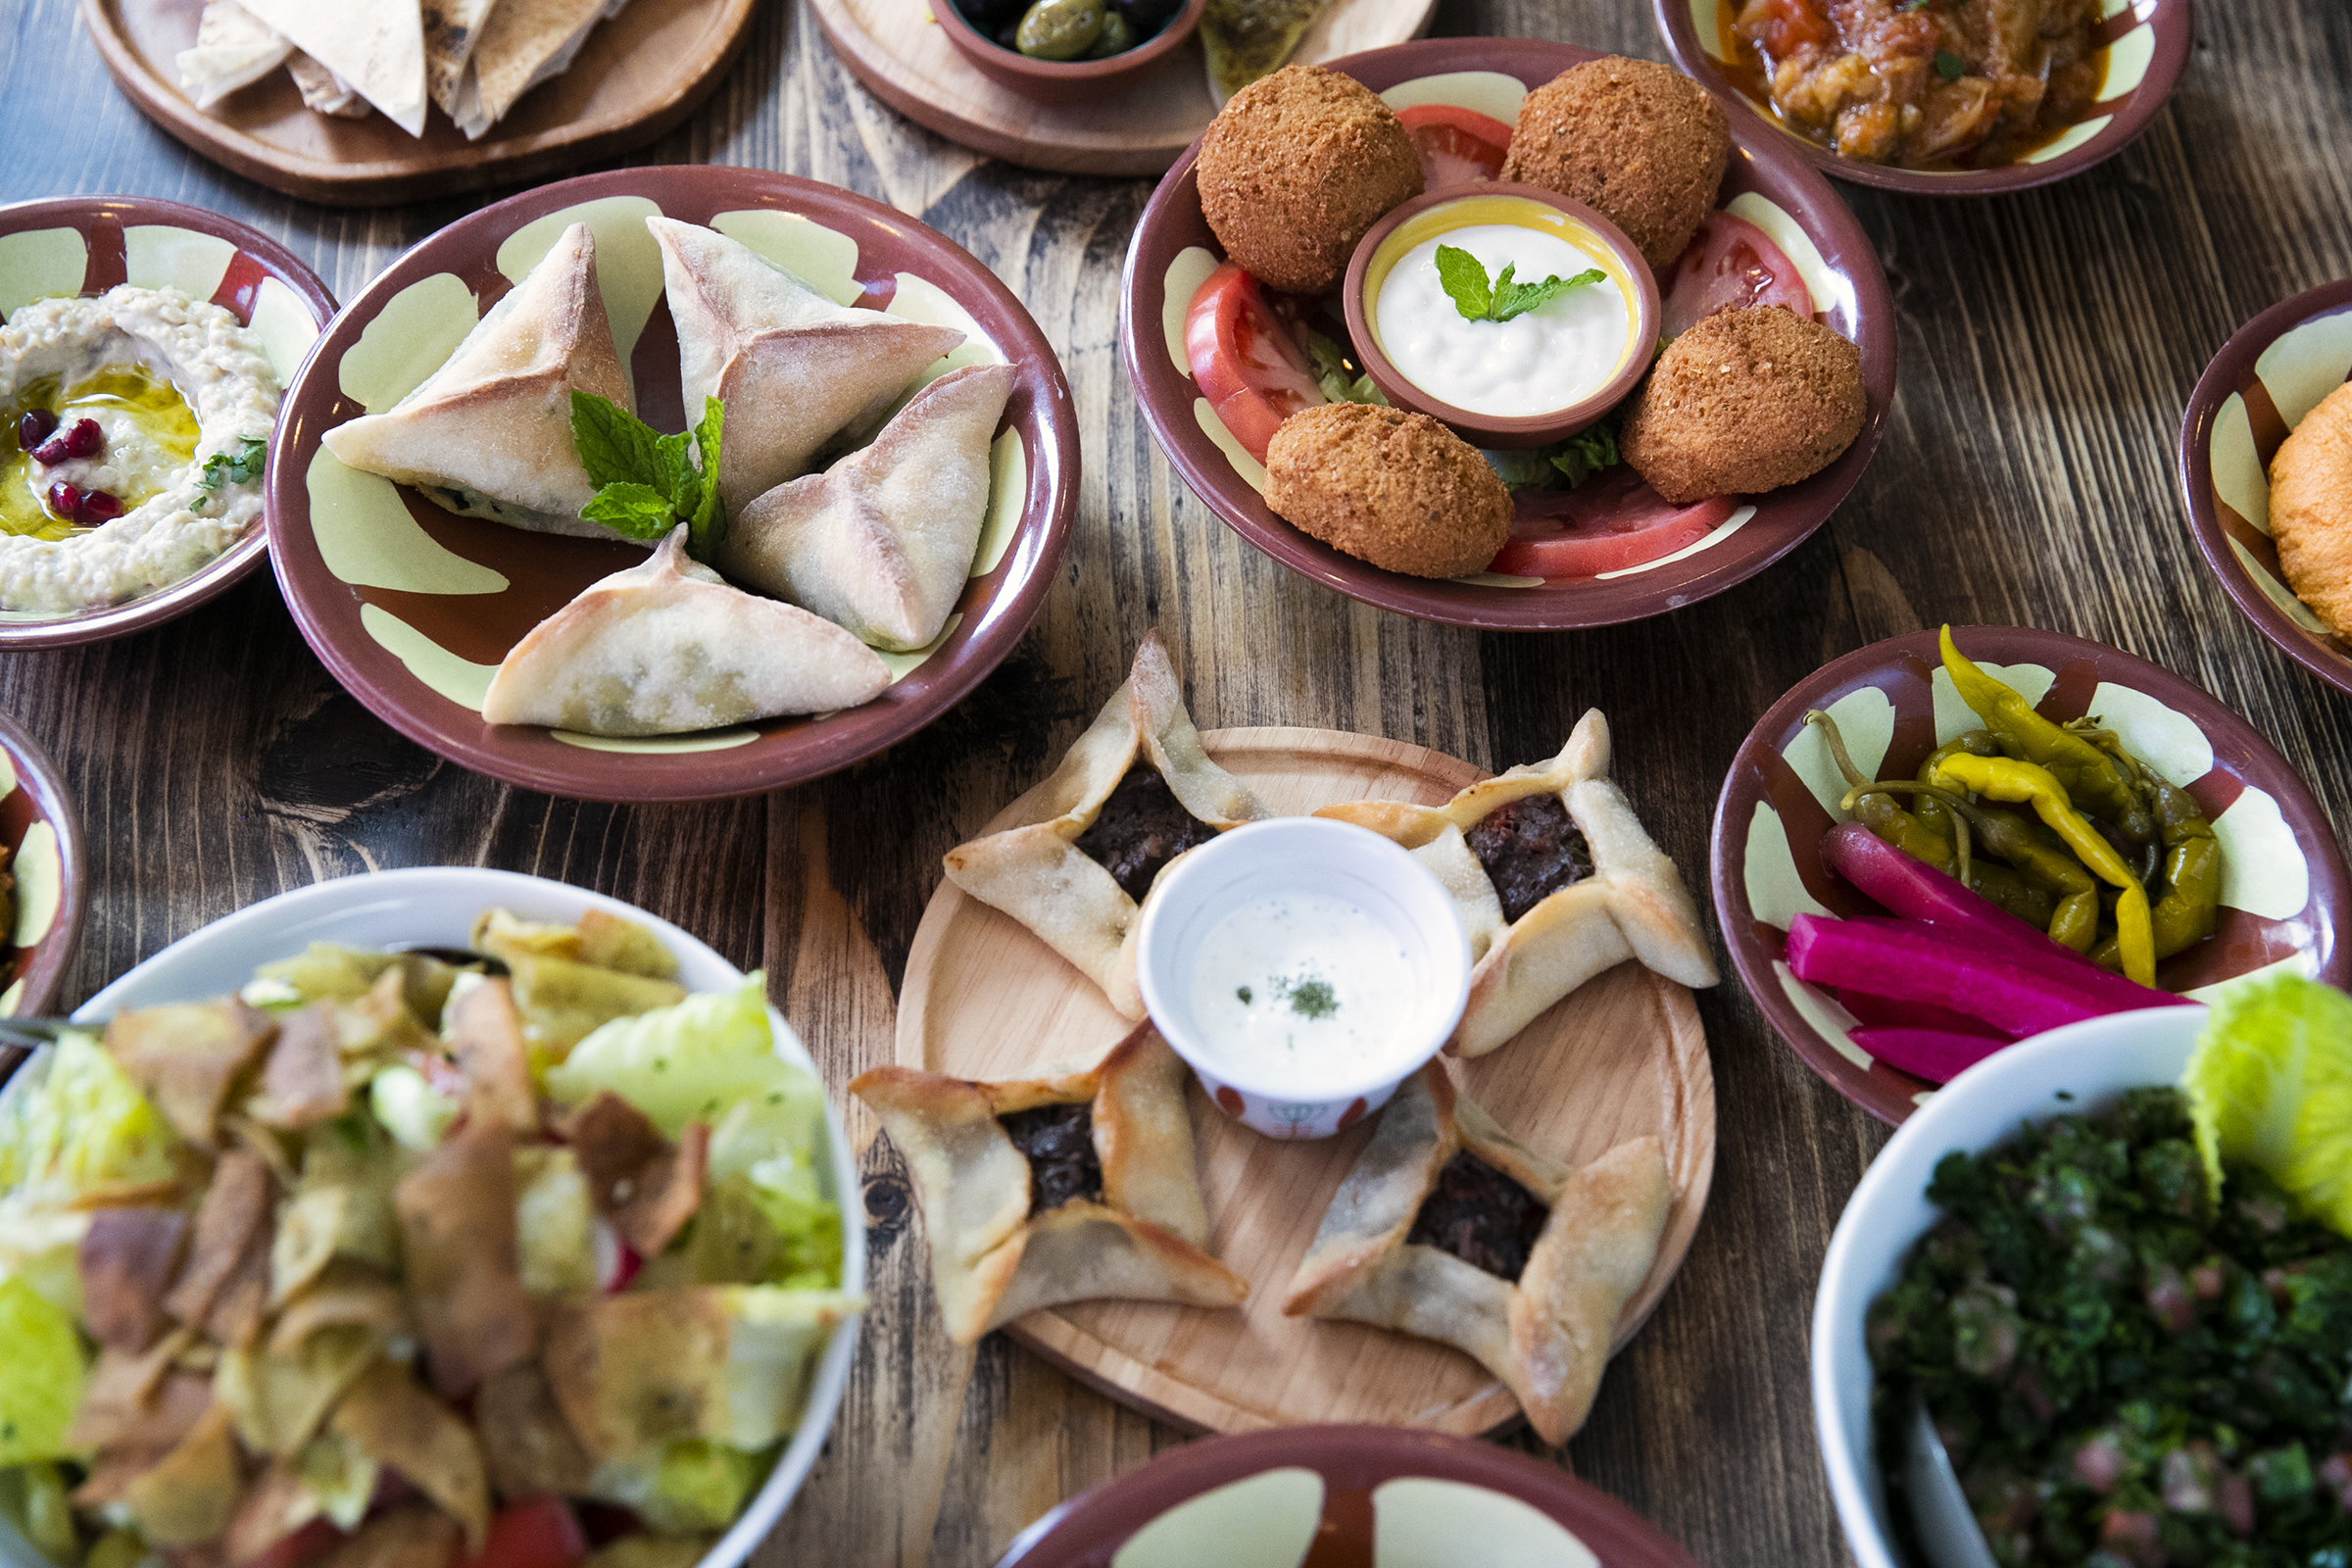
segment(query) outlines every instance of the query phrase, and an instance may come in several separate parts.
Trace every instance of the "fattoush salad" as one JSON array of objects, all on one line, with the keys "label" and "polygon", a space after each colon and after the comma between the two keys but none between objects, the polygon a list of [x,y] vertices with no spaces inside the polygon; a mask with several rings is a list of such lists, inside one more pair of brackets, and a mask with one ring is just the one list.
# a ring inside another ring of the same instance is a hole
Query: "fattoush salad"
[{"label": "fattoush salad", "polygon": [[26,1065],[0,1102],[0,1505],[35,1549],[68,1568],[685,1568],[742,1510],[796,1426],[818,1352],[863,1299],[843,1290],[842,1221],[829,1188],[822,1087],[778,1054],[760,973],[730,991],[688,995],[671,956],[648,928],[596,910],[559,926],[491,908],[474,925],[471,951],[382,953],[320,945],[264,967],[237,996],[123,1010]]}]

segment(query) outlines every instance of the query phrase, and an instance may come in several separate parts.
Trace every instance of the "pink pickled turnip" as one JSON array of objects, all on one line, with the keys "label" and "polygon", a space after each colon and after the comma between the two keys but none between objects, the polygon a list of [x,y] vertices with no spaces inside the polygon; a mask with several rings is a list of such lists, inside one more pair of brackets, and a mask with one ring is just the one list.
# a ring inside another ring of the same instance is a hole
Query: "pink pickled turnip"
[{"label": "pink pickled turnip", "polygon": [[1987,939],[2012,942],[2031,950],[2038,949],[2075,965],[2096,969],[2087,958],[2050,938],[2042,931],[1979,895],[1949,873],[1909,857],[1857,822],[1848,821],[1832,828],[1822,840],[1823,858],[1841,877],[1895,915],[1983,933]]},{"label": "pink pickled turnip", "polygon": [[2037,946],[2001,935],[1988,935],[1981,928],[1864,915],[1845,922],[1858,927],[1928,933],[1936,940],[2068,986],[2104,1004],[2102,1012],[2136,1010],[2145,1007],[2192,1004],[2177,995],[2142,986],[2093,965],[2044,937]]},{"label": "pink pickled turnip", "polygon": [[2129,1008],[2071,979],[2059,980],[1965,943],[1947,940],[1947,933],[1928,923],[1874,919],[1841,920],[1800,913],[1790,921],[1786,957],[1796,977],[1810,983],[1919,1002],[1962,1012],[2019,1037]]},{"label": "pink pickled turnip", "polygon": [[1850,1032],[1850,1038],[1857,1047],[1899,1070],[1940,1085],[1947,1082],[1971,1065],[2008,1047],[2012,1042],[1993,1036],[1899,1026],[1861,1027]]}]

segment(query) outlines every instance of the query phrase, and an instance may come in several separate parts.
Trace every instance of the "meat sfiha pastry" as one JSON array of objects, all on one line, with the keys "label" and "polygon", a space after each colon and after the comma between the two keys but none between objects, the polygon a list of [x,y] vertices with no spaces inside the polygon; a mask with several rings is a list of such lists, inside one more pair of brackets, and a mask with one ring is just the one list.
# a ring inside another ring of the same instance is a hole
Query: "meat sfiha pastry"
[{"label": "meat sfiha pastry", "polygon": [[1316,814],[1363,825],[1413,851],[1453,893],[1471,939],[1474,967],[1468,1004],[1446,1051],[1460,1056],[1478,1056],[1506,1043],[1539,1014],[1591,978],[1630,957],[1687,987],[1712,986],[1719,977],[1695,907],[1673,863],[1652,842],[1609,774],[1611,752],[1607,722],[1596,709],[1586,711],[1557,757],[1471,785],[1441,808],[1387,802],[1353,802],[1323,808]]},{"label": "meat sfiha pastry", "polygon": [[897,1066],[866,1071],[848,1086],[873,1108],[909,1166],[917,1190],[942,1317],[952,1340],[964,1345],[1028,1312],[1072,1301],[1107,1298],[1162,1299],[1214,1307],[1235,1305],[1248,1296],[1249,1284],[1205,1251],[1208,1224],[1196,1171],[1184,1064],[1147,1024],[1134,1030],[1093,1067],[1028,1079],[977,1083]]},{"label": "meat sfiha pastry", "polygon": [[1034,792],[1011,826],[957,846],[945,857],[946,875],[962,891],[1015,917],[1103,990],[1114,1007],[1131,1020],[1145,1016],[1132,949],[1140,909],[1159,872],[1179,856],[1226,829],[1272,815],[1248,788],[1208,759],[1187,710],[1166,648],[1152,631],[1138,649],[1130,674],[1046,783]]},{"label": "meat sfiha pastry", "polygon": [[2329,393],[2304,416],[2277,450],[2271,465],[2270,523],[2283,572],[2292,591],[2340,638],[2352,638],[2352,381]]},{"label": "meat sfiha pastry", "polygon": [[1620,1315],[1653,1263],[1672,1195],[1663,1145],[1654,1135],[1628,1141],[1584,1167],[1569,1169],[1515,1143],[1433,1062],[1411,1077],[1383,1110],[1374,1135],[1336,1194],[1282,1306],[1286,1315],[1358,1320],[1448,1345],[1475,1358],[1513,1392],[1540,1437],[1557,1446],[1581,1428],[1598,1387]]}]

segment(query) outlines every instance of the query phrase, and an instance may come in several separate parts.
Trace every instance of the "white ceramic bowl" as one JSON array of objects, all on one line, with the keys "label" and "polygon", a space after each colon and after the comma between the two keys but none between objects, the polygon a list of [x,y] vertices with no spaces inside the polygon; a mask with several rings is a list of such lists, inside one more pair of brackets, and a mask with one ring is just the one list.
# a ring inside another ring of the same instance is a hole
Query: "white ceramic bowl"
[{"label": "white ceramic bowl", "polygon": [[1925,1195],[1936,1164],[1952,1150],[1980,1151],[2006,1140],[2028,1122],[2098,1108],[2129,1089],[2177,1083],[2206,1020],[2206,1008],[2174,1006],[2095,1018],[2022,1041],[1963,1072],[1899,1128],[1867,1171],[1838,1221],[1826,1257],[1816,1298],[1812,1332],[1812,1382],[1817,1434],[1839,1521],[1859,1568],[1909,1568],[1890,1545],[1886,1494],[1875,1453],[1870,1408],[1873,1375],[1864,1337],[1870,1302],[1895,1280],[1908,1250],[1939,1214]]},{"label": "white ceramic bowl", "polygon": [[[221,996],[242,987],[262,962],[296,955],[314,940],[367,948],[399,945],[467,946],[475,917],[497,905],[532,920],[570,923],[591,908],[632,919],[651,928],[679,962],[678,981],[694,993],[730,989],[742,981],[742,973],[704,943],[664,920],[607,896],[518,873],[477,868],[446,867],[392,870],[333,880],[272,897],[213,923],[161,951],[102,990],[73,1015],[79,1021],[103,1022],[121,1008]],[[856,1349],[858,1319],[839,1327],[817,1364],[801,1421],[764,1484],[702,1561],[699,1568],[735,1568],[769,1535],[818,1456],[842,1398]],[[865,1224],[858,1171],[835,1108],[828,1097],[825,1118],[831,1145],[830,1185],[842,1211],[845,1290],[865,1289]],[[11,1568],[54,1568],[1,1520],[0,1560]],[[769,1013],[779,1054],[815,1074],[816,1066],[791,1026],[771,1004]]]},{"label": "white ceramic bowl", "polygon": [[[1179,858],[1162,876],[1145,906],[1138,943],[1138,981],[1151,1018],[1173,1050],[1191,1065],[1211,1099],[1233,1117],[1265,1136],[1293,1140],[1328,1137],[1383,1105],[1401,1082],[1433,1057],[1451,1034],[1466,1004],[1471,965],[1468,936],[1450,896],[1431,871],[1396,844],[1365,828],[1325,818],[1286,816],[1234,829]],[[1414,969],[1412,1011],[1396,1023],[1396,1048],[1375,1071],[1334,1076],[1306,1100],[1293,1087],[1256,1083],[1206,1049],[1192,1004],[1195,958],[1204,938],[1230,911],[1275,893],[1327,896],[1351,903],[1389,929],[1404,949]]]}]

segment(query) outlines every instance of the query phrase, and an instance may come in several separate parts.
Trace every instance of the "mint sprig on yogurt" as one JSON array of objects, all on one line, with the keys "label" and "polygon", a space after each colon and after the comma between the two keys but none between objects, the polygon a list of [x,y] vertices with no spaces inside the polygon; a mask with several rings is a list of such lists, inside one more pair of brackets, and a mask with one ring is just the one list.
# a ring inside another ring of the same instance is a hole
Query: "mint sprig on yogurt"
[{"label": "mint sprig on yogurt", "polygon": [[1514,281],[1515,264],[1505,264],[1499,275],[1491,279],[1483,264],[1466,250],[1442,244],[1437,247],[1434,260],[1443,286],[1464,320],[1506,322],[1578,287],[1607,280],[1607,273],[1599,268],[1588,269],[1567,279],[1551,274],[1540,282],[1526,283]]}]

